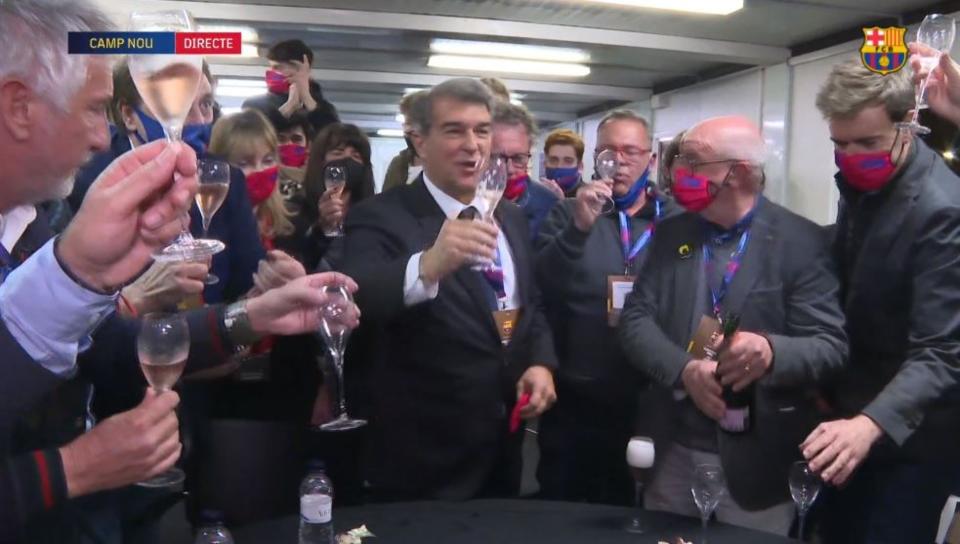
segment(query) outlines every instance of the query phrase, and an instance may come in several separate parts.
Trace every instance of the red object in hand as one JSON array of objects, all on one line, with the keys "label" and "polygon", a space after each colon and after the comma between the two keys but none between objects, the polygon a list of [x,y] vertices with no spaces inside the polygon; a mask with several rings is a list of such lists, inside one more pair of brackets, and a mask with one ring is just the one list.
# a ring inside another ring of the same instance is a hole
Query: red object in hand
[{"label": "red object in hand", "polygon": [[529,393],[523,393],[514,408],[510,416],[509,429],[511,433],[517,432],[520,428],[522,422],[520,414],[523,408],[529,404],[531,396]]}]

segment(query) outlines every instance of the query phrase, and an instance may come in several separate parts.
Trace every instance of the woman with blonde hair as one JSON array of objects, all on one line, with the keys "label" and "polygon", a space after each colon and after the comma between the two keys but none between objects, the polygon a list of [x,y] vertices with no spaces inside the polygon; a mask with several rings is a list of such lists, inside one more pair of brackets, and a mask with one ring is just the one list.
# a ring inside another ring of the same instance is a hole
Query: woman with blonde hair
[{"label": "woman with blonde hair", "polygon": [[277,136],[271,124],[263,114],[253,109],[248,109],[239,113],[222,118],[214,126],[209,148],[210,153],[223,157],[231,164],[242,169],[246,180],[247,190],[257,219],[261,240],[266,250],[283,249],[295,234],[296,230],[293,220],[294,214],[288,210],[278,186],[279,162],[277,155]]}]

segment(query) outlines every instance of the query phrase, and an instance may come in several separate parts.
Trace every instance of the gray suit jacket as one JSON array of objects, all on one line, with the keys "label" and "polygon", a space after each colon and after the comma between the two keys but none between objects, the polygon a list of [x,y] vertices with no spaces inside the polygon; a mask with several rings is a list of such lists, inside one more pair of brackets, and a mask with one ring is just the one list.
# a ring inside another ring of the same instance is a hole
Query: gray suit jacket
[{"label": "gray suit jacket", "polygon": [[[740,436],[718,432],[718,442],[730,492],[741,507],[758,510],[788,499],[786,480],[790,463],[799,458],[798,445],[819,419],[813,403],[815,386],[843,367],[847,354],[843,317],[837,298],[838,285],[820,227],[761,197],[752,226],[750,240],[740,268],[724,300],[724,311],[741,314],[740,330],[768,334],[774,351],[773,370],[758,382],[753,430]],[[665,221],[659,228],[632,295],[628,297],[620,325],[621,340],[630,361],[663,387],[649,406],[665,411],[664,417],[648,418],[658,422],[658,427],[649,429],[662,452],[670,447],[679,406],[669,392],[681,387],[680,374],[691,357],[685,350],[691,335],[691,325],[703,303],[697,300],[698,293],[706,293],[698,284],[704,282],[702,248],[705,227],[700,216],[685,214]]]},{"label": "gray suit jacket", "polygon": [[[850,343],[850,364],[832,399],[844,416],[862,412],[876,421],[890,439],[876,446],[871,454],[918,460],[937,456],[953,459],[960,451],[960,259],[960,180],[934,151],[917,139],[904,171],[881,193],[858,199],[845,190],[837,226],[835,250],[843,272],[843,300]],[[857,255],[850,246],[851,222],[861,222],[862,242]]]}]

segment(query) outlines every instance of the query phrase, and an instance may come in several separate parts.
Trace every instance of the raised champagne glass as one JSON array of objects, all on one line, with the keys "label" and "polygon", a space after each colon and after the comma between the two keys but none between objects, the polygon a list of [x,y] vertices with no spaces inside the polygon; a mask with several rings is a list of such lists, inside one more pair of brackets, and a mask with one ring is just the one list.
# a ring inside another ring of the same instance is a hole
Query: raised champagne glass
[{"label": "raised champagne glass", "polygon": [[921,48],[916,55],[927,75],[917,86],[915,94],[915,105],[911,121],[906,123],[896,123],[897,129],[908,130],[915,134],[924,135],[930,133],[930,129],[920,124],[918,118],[920,110],[928,107],[926,94],[926,90],[930,76],[939,62],[941,56],[950,52],[955,36],[955,20],[951,17],[940,14],[930,14],[925,17],[920,26],[917,33],[916,42],[929,49]]},{"label": "raised champagne glass", "polygon": [[[209,230],[212,219],[224,202],[229,191],[230,173],[230,167],[227,162],[208,158],[198,160],[198,169],[199,187],[195,199],[202,219],[203,239],[207,239],[209,235]],[[210,286],[219,282],[219,277],[209,272],[204,283]]]},{"label": "raised champagne glass", "polygon": [[[184,370],[190,347],[189,327],[183,314],[153,313],[143,317],[137,339],[137,351],[142,371],[150,387],[157,393],[168,391],[176,384]],[[176,467],[137,484],[144,487],[163,488],[179,485],[184,481],[184,472]]]},{"label": "raised champagne glass", "polygon": [[[143,102],[153,116],[162,125],[168,140],[172,142],[182,142],[182,130],[187,116],[197,93],[202,74],[202,56],[170,54],[137,54],[128,56],[128,66],[133,80]],[[183,229],[175,241],[155,254],[154,258],[159,261],[196,261],[212,256],[226,248],[219,240],[194,239],[184,224]],[[130,30],[137,32],[189,32],[195,30],[195,23],[186,9],[155,12],[133,12],[130,18]]]}]

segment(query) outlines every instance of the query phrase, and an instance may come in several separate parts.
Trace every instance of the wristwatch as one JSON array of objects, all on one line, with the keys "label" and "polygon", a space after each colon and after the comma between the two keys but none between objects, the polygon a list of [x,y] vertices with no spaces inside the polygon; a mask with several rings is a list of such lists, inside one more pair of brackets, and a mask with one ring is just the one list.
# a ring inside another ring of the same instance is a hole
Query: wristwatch
[{"label": "wristwatch", "polygon": [[227,306],[224,313],[223,320],[223,324],[226,331],[227,337],[234,346],[237,352],[243,351],[249,346],[260,340],[261,336],[254,331],[251,326],[247,310],[245,301],[238,301]]}]

